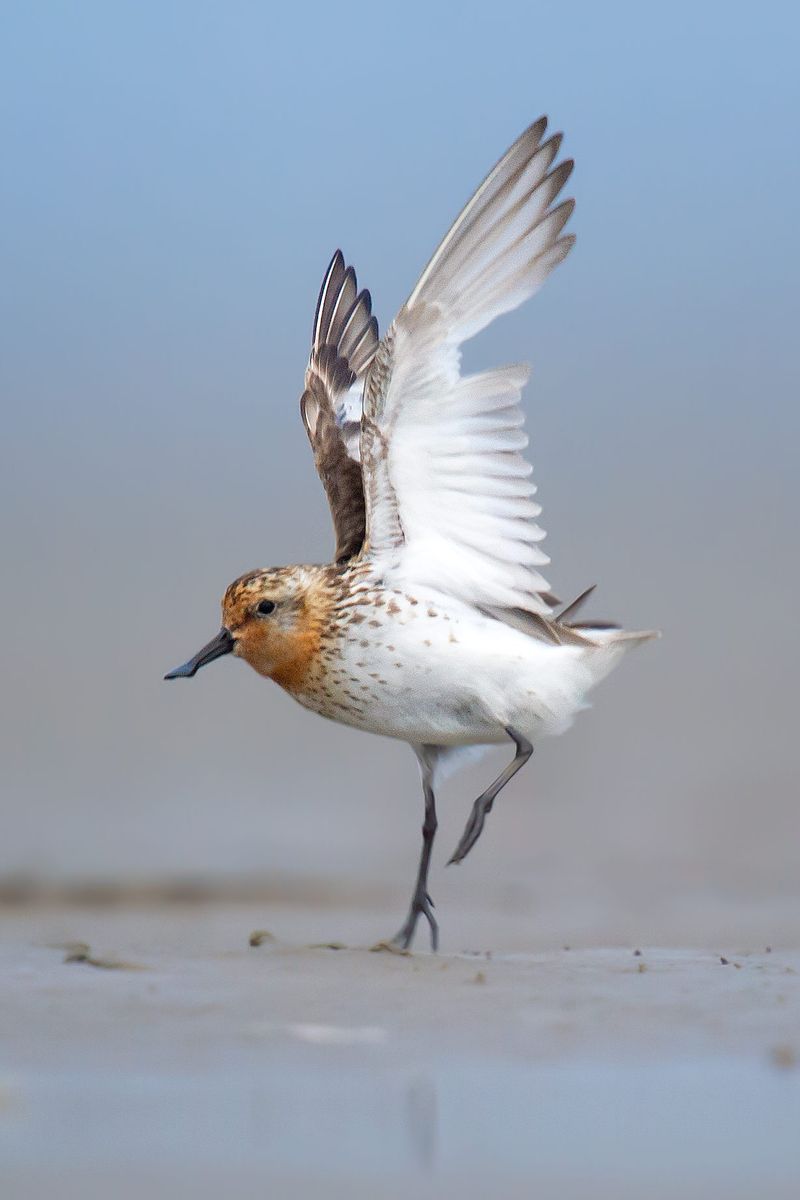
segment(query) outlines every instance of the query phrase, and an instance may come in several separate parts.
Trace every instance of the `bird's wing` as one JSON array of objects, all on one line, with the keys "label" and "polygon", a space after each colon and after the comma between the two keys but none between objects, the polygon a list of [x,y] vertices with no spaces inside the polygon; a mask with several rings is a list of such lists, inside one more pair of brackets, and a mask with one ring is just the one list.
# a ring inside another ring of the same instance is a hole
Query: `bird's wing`
[{"label": "bird's wing", "polygon": [[371,299],[368,290],[359,291],[353,267],[346,267],[341,251],[337,251],[330,263],[320,290],[313,326],[311,355],[305,377],[305,388],[300,401],[301,414],[313,451],[317,470],[327,494],[336,536],[335,561],[346,561],[361,550],[365,532],[365,511],[359,448],[363,379],[378,347],[378,322],[371,314]]},{"label": "bird's wing", "polygon": [[496,165],[455,222],[380,344],[365,384],[361,447],[367,518],[366,553],[410,581],[427,584],[481,605],[549,613],[551,597],[538,568],[549,560],[537,545],[544,534],[534,521],[539,513],[530,467],[521,454],[527,444],[520,404],[521,390],[529,375],[527,366],[510,366],[475,375],[460,374],[460,346],[495,319],[530,298],[570,249],[575,238],[561,233],[575,202],[554,203],[573,167],[571,160],[553,166],[561,144],[560,133],[545,139],[546,117],[528,128]]}]

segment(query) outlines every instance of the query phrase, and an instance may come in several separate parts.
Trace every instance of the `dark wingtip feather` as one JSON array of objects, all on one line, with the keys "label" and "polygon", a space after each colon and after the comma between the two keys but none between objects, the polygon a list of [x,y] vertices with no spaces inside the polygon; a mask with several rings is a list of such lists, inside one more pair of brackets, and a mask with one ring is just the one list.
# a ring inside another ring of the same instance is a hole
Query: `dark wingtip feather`
[{"label": "dark wingtip feather", "polygon": [[317,300],[312,329],[312,347],[316,347],[319,343],[319,334],[324,304],[332,289],[336,291],[336,285],[333,278],[339,275],[344,268],[344,257],[341,249],[337,249],[333,255],[324,274]]},{"label": "dark wingtip feather", "polygon": [[593,584],[582,592],[559,613],[556,618],[559,623],[563,623],[567,618],[576,614],[594,592],[597,585]]},{"label": "dark wingtip feather", "polygon": [[372,313],[372,297],[366,288],[359,293],[355,268],[346,265],[342,250],[336,249],[323,279],[316,305],[312,342],[311,368],[317,371],[331,388],[336,392],[350,385],[368,366],[375,354],[378,344],[378,324]]},{"label": "dark wingtip feather", "polygon": [[553,133],[544,141],[540,147],[540,151],[546,149],[551,150],[553,161],[557,156],[563,141],[564,135],[562,131],[558,131]]},{"label": "dark wingtip feather", "polygon": [[575,166],[574,159],[566,159],[557,165],[550,173],[549,178],[557,182],[557,194],[566,183],[573,171]]}]

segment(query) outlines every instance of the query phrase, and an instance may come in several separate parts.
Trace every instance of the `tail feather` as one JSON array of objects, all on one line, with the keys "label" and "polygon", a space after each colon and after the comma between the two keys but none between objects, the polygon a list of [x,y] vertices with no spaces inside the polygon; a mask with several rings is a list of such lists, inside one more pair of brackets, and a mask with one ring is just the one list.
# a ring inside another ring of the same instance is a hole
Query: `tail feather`
[{"label": "tail feather", "polygon": [[592,648],[587,646],[584,660],[590,673],[592,688],[604,679],[615,667],[622,656],[632,649],[646,641],[660,637],[660,633],[656,631],[634,631],[599,629],[593,631],[583,631]]},{"label": "tail feather", "polygon": [[636,631],[631,631],[613,627],[597,627],[582,630],[586,637],[598,647],[618,647],[622,650],[630,648],[650,640],[660,639],[662,633],[658,630]]},{"label": "tail feather", "polygon": [[616,626],[595,626],[594,628],[597,633],[604,636],[603,640],[610,642],[634,641],[639,642],[661,638],[661,630],[634,631],[622,629]]},{"label": "tail feather", "polygon": [[567,624],[567,618],[575,616],[595,590],[597,585],[593,584],[587,588],[575,599],[569,604],[563,608],[556,618],[559,623],[563,624]]}]

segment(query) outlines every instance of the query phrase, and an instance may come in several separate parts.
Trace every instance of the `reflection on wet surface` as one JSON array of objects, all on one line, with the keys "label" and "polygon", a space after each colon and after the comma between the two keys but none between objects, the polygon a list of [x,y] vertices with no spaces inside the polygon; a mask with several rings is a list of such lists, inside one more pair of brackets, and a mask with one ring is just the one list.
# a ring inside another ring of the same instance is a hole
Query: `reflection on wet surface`
[{"label": "reflection on wet surface", "polygon": [[[611,1198],[800,1196],[800,954],[776,947],[719,951],[630,947],[399,957],[360,950],[308,948],[305,911],[268,913],[276,937],[249,946],[254,913],[221,907],[202,913],[63,910],[6,916],[0,963],[0,1197],[120,1196],[119,1180],[130,1186],[123,1200],[187,1183],[195,1200],[224,1195],[233,1178],[253,1180],[254,1195],[308,1197],[450,1196],[501,1195]],[[133,963],[137,970],[96,968]]]},{"label": "reflection on wet surface", "polygon": [[6,1168],[21,1167],[45,1151],[55,1173],[90,1161],[99,1168],[137,1163],[145,1146],[151,1164],[229,1166],[244,1163],[278,1172],[303,1172],[312,1163],[324,1163],[326,1171],[370,1175],[381,1171],[448,1176],[466,1171],[480,1177],[498,1173],[522,1179],[533,1169],[553,1178],[578,1179],[589,1162],[594,1180],[612,1180],[623,1173],[675,1183],[749,1181],[759,1189],[800,1180],[800,1072],[778,1070],[761,1061],[628,1065],[516,1065],[493,1061],[456,1061],[424,1073],[362,1062],[356,1067],[321,1061],[311,1066],[282,1053],[266,1072],[242,1070],[235,1074],[189,1075],[129,1074],[122,1078],[95,1072],[20,1076],[8,1088],[9,1099],[0,1117],[0,1156]]}]

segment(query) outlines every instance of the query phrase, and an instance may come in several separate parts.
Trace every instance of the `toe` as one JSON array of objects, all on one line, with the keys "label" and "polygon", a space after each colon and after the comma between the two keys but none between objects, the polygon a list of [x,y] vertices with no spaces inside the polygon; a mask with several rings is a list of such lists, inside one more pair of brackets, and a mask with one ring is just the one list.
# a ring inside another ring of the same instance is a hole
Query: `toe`
[{"label": "toe", "polygon": [[408,956],[410,952],[407,944],[403,944],[398,935],[393,938],[388,940],[382,940],[370,947],[371,952],[382,953],[389,953],[399,955]]},{"label": "toe", "polygon": [[432,953],[438,952],[438,925],[430,909],[426,909],[424,914],[429,924],[431,944]]},{"label": "toe", "polygon": [[479,831],[472,833],[468,830],[462,837],[447,864],[448,865],[459,863],[467,855],[477,839]]}]

